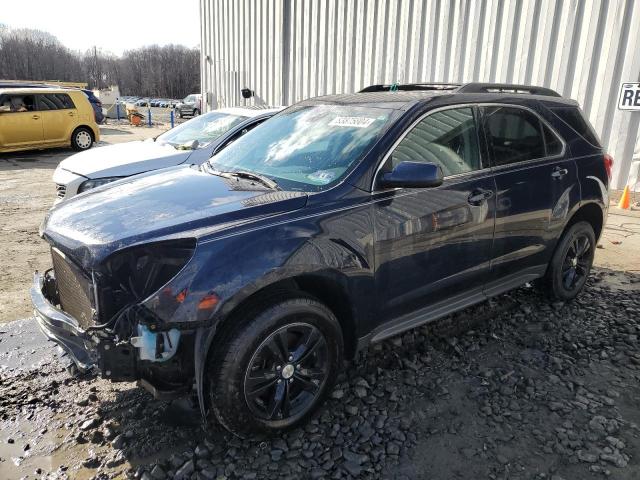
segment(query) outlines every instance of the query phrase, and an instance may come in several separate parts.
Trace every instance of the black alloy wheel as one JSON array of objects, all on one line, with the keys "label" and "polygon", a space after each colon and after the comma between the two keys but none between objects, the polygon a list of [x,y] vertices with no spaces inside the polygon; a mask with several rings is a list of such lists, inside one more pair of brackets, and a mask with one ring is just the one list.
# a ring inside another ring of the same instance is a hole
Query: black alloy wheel
[{"label": "black alloy wheel", "polygon": [[576,285],[585,279],[589,271],[591,264],[591,245],[589,237],[585,233],[581,233],[574,237],[566,254],[562,269],[562,279],[563,285],[568,291],[573,290]]},{"label": "black alloy wheel", "polygon": [[294,418],[307,411],[310,405],[314,403],[326,380],[329,371],[327,343],[322,333],[312,325],[304,323],[294,323],[282,327],[272,334],[260,345],[250,361],[245,377],[244,388],[246,400],[250,410],[258,417],[265,420],[280,420]]},{"label": "black alloy wheel", "polygon": [[586,283],[592,266],[595,252],[596,242],[594,230],[590,223],[581,221],[570,226],[563,234],[557,245],[556,249],[550,262],[543,283],[551,296],[555,299],[563,301],[570,301],[578,295]]},{"label": "black alloy wheel", "polygon": [[300,296],[273,303],[258,304],[247,311],[242,311],[230,321],[230,326],[212,347],[207,377],[210,407],[217,421],[230,431],[240,436],[258,432],[275,433],[301,424],[322,404],[336,379],[342,363],[343,343],[341,327],[331,310],[313,297]]}]

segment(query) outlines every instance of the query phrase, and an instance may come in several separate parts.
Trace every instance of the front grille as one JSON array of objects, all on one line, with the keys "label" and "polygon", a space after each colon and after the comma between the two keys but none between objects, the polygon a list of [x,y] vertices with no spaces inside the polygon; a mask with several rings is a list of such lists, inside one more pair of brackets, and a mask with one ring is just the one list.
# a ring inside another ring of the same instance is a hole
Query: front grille
[{"label": "front grille", "polygon": [[57,197],[60,198],[64,198],[66,194],[66,185],[58,184],[56,184]]},{"label": "front grille", "polygon": [[62,253],[55,249],[52,249],[52,255],[53,265],[57,288],[59,296],[61,308],[67,313],[75,318],[79,323],[81,327],[85,328],[93,324],[93,313],[91,281],[83,274],[81,270],[65,257]]}]

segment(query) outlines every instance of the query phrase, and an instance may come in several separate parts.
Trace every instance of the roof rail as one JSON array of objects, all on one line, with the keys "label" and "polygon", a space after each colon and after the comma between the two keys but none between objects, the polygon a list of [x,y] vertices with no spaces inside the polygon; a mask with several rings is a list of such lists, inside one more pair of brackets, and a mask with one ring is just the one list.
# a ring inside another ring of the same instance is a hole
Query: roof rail
[{"label": "roof rail", "polygon": [[475,82],[462,85],[456,91],[456,93],[506,93],[527,94],[548,96],[561,97],[561,95],[554,90],[544,87],[525,85],[512,84],[490,83],[484,83]]},{"label": "roof rail", "polygon": [[445,90],[454,90],[459,88],[462,84],[444,83],[427,83],[401,84],[396,83],[390,84],[371,85],[364,88],[357,93],[374,92],[399,91],[422,91]]}]

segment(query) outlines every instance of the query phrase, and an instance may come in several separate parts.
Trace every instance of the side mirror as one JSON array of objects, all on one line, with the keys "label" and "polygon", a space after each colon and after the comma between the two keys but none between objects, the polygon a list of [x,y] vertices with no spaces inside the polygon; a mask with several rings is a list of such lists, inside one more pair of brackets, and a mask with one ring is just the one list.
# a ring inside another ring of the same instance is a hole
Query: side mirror
[{"label": "side mirror", "polygon": [[403,161],[397,165],[392,171],[383,174],[378,183],[382,188],[427,188],[440,186],[443,182],[443,175],[441,167],[433,163],[429,163],[408,161]]}]

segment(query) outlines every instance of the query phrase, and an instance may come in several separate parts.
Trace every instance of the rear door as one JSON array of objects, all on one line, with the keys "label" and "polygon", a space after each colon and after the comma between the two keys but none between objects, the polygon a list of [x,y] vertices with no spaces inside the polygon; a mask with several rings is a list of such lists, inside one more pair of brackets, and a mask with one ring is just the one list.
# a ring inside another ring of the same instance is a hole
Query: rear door
[{"label": "rear door", "polygon": [[476,107],[465,106],[432,111],[413,126],[385,160],[378,176],[404,160],[431,162],[441,166],[445,175],[444,182],[440,187],[419,189],[413,188],[382,190],[373,192],[375,224],[374,236],[376,267],[376,285],[379,316],[378,323],[439,304],[447,304],[453,299],[470,299],[475,291],[476,297],[481,296],[484,283],[488,277],[495,216],[495,192],[494,181],[481,147],[478,131],[478,113]]},{"label": "rear door", "polygon": [[489,105],[481,107],[484,129],[494,171],[497,191],[495,234],[491,258],[491,284],[487,288],[490,295],[510,288],[509,282],[517,284],[543,274],[570,207],[580,197],[576,166],[572,159],[564,142],[548,123],[531,109],[512,105]]},{"label": "rear door", "polygon": [[72,100],[68,94],[64,93],[45,93],[36,95],[38,107],[42,116],[44,139],[46,143],[56,144],[68,142],[70,139],[71,133],[77,121],[77,117],[78,113]]},{"label": "rear door", "polygon": [[41,114],[36,109],[34,95],[28,94],[8,94],[0,97],[0,105],[9,108],[9,111],[4,111],[0,113],[0,148],[26,148],[32,146],[39,146],[43,140],[43,130]]}]

